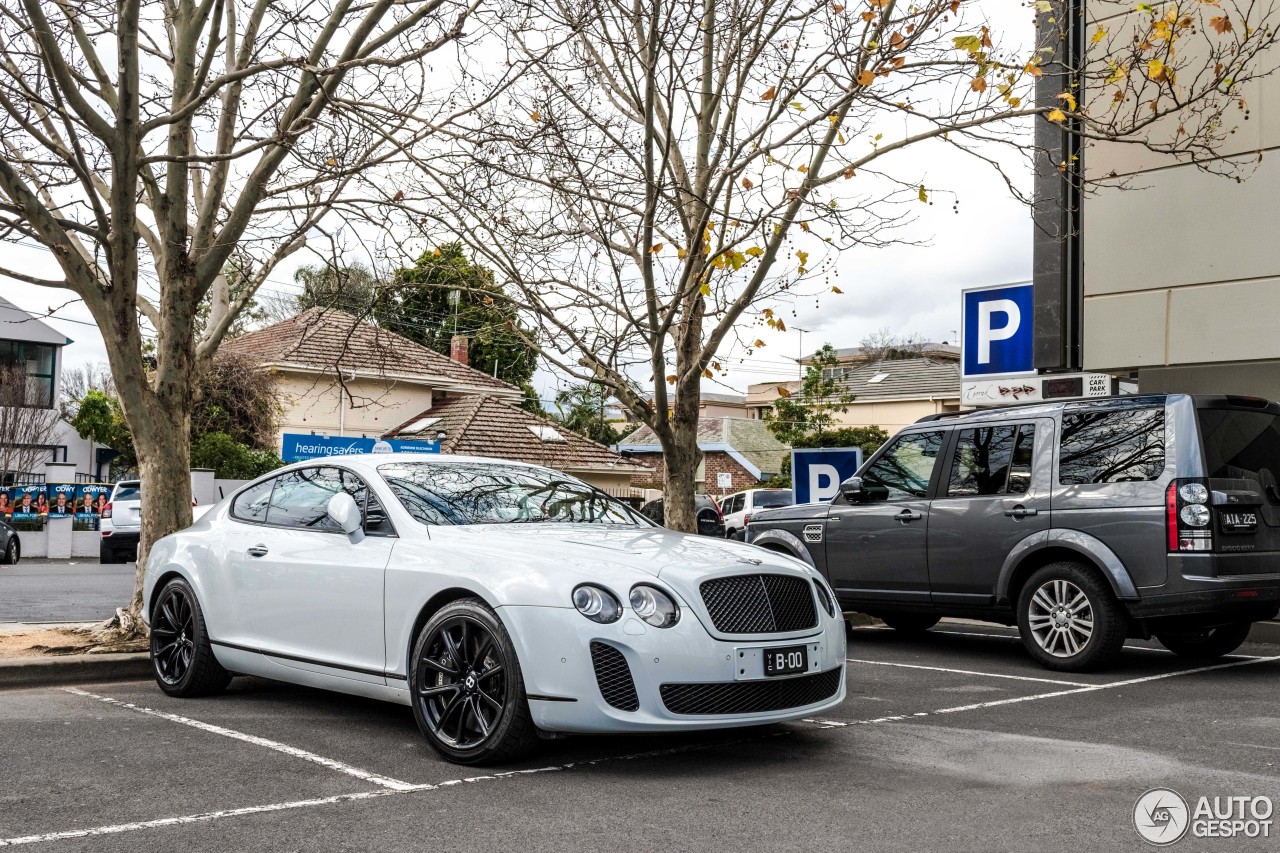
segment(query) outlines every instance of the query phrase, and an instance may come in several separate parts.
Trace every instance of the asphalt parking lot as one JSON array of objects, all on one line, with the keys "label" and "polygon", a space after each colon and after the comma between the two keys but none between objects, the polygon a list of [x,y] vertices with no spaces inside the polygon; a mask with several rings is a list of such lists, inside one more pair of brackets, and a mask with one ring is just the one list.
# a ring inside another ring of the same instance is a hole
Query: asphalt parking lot
[{"label": "asphalt parking lot", "polygon": [[[516,767],[468,770],[439,761],[419,737],[408,708],[253,679],[237,679],[223,697],[190,701],[170,700],[148,681],[0,693],[0,844],[38,851],[625,850],[1137,850],[1144,846],[1132,826],[1134,803],[1147,789],[1166,785],[1188,796],[1280,796],[1280,714],[1276,708],[1280,647],[1247,644],[1239,654],[1210,665],[1192,665],[1146,643],[1131,643],[1115,670],[1083,676],[1051,673],[1030,662],[1009,629],[944,625],[920,638],[869,627],[852,632],[849,649],[849,699],[835,714],[782,726],[698,736],[577,738],[547,742],[535,757]],[[1179,847],[1210,850],[1274,850],[1272,840],[1184,840]]]}]

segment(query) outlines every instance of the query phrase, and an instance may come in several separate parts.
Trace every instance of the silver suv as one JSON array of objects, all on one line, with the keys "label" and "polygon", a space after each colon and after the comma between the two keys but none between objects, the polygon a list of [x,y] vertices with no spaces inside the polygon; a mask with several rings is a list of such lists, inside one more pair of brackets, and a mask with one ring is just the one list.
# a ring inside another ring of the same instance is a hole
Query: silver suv
[{"label": "silver suv", "polygon": [[925,631],[945,615],[1018,626],[1027,651],[1048,669],[1079,671],[1100,667],[1115,658],[1127,637],[1156,638],[1177,655],[1209,658],[1231,653],[1244,641],[1253,622],[1277,616],[1280,599],[1280,405],[1256,398],[1226,396],[1148,395],[1017,407],[930,417],[900,432],[864,464],[831,502],[758,512],[747,529],[748,542],[802,558],[826,574],[845,608],[873,614],[900,631]]}]

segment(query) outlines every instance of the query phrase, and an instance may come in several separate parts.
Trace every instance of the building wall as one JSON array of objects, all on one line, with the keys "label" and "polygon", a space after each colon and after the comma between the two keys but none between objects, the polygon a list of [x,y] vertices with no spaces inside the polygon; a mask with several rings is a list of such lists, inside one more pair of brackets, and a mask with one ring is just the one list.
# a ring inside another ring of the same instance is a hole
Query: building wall
[{"label": "building wall", "polygon": [[900,429],[914,423],[923,417],[945,411],[959,411],[959,399],[938,399],[932,400],[889,401],[870,401],[863,403],[853,403],[848,406],[847,411],[835,413],[836,424],[841,427],[856,427],[879,426],[891,435]]},{"label": "building wall", "polygon": [[432,389],[422,385],[362,378],[346,383],[346,392],[333,377],[284,372],[280,376],[280,390],[285,401],[279,433],[312,433],[348,436],[378,436],[430,407],[432,403]]},{"label": "building wall", "polygon": [[[1137,373],[1140,391],[1219,392],[1254,394],[1280,400],[1280,241],[1275,238],[1280,202],[1280,76],[1253,82],[1240,93],[1250,113],[1233,107],[1226,116],[1227,128],[1234,128],[1220,154],[1243,164],[1244,182],[1222,177],[1130,144],[1095,144],[1086,149],[1084,160],[1089,177],[1128,185],[1107,188],[1085,200],[1083,245],[1085,264],[1084,363],[1087,370]],[[1119,24],[1132,10],[1132,4],[1094,2],[1090,32],[1097,23]],[[1171,132],[1177,123],[1167,122],[1150,131],[1155,140]],[[1179,48],[1194,51],[1197,39],[1187,39]]]},{"label": "building wall", "polygon": [[[711,451],[704,454],[696,476],[696,491],[717,495],[755,487],[760,481],[725,451]],[[660,453],[635,454],[634,459],[652,468],[652,472],[632,475],[630,485],[640,488],[661,489],[665,475],[664,456]],[[732,487],[726,490],[721,490],[718,485],[718,475],[723,472],[728,473],[732,476]]]}]

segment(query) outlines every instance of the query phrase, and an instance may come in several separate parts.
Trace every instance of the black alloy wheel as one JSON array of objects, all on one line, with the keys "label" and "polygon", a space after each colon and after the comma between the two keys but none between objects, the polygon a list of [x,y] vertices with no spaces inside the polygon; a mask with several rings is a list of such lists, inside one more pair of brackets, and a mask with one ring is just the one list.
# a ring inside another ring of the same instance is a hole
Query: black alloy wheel
[{"label": "black alloy wheel", "polygon": [[464,765],[508,761],[525,751],[536,737],[513,645],[497,616],[481,601],[468,599],[449,604],[427,623],[415,644],[411,688],[415,718],[432,747],[448,759]]},{"label": "black alloy wheel", "polygon": [[11,537],[3,553],[3,556],[0,562],[6,565],[14,565],[18,563],[20,558],[20,548],[17,535]]},{"label": "black alloy wheel", "polygon": [[168,695],[180,697],[192,697],[213,694],[225,689],[231,678],[214,657],[199,604],[191,587],[183,579],[174,579],[165,586],[157,597],[151,616],[150,654],[157,683]]}]

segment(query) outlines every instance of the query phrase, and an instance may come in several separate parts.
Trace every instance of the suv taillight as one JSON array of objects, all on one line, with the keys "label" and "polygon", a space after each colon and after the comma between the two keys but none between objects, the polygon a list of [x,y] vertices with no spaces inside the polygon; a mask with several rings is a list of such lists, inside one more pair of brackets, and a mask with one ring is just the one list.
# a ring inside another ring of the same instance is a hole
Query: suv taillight
[{"label": "suv taillight", "polygon": [[101,518],[112,518],[112,503],[107,503],[104,507],[101,514]]},{"label": "suv taillight", "polygon": [[1212,511],[1209,505],[1211,492],[1202,480],[1180,479],[1170,483],[1166,493],[1166,523],[1169,552],[1211,551],[1213,547]]},{"label": "suv taillight", "polygon": [[743,522],[744,526],[749,525],[751,520],[751,514],[745,514],[743,518]]}]

